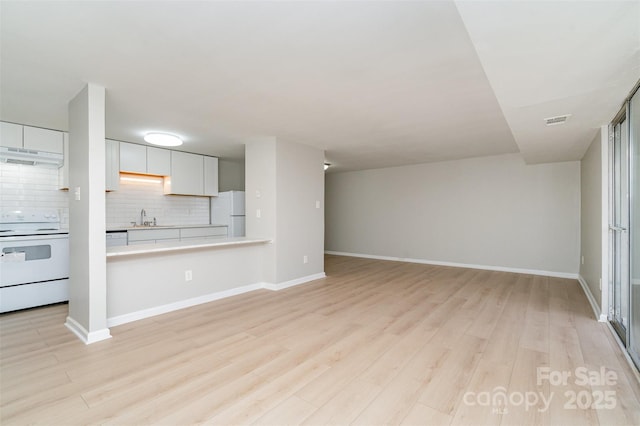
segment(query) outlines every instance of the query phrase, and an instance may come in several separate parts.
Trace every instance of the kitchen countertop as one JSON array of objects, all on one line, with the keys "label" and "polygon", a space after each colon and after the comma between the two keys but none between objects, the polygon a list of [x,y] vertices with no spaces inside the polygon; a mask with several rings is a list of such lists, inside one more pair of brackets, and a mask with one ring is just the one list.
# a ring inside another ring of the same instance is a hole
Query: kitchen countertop
[{"label": "kitchen countertop", "polygon": [[216,248],[235,247],[247,245],[266,244],[272,241],[268,239],[264,239],[240,237],[234,238],[198,239],[184,241],[177,241],[161,243],[139,244],[141,245],[107,247],[107,258],[112,257],[159,253],[205,248]]},{"label": "kitchen countertop", "polygon": [[134,226],[108,227],[105,232],[123,232],[131,230],[137,230],[160,229],[164,229],[187,228],[196,228],[219,227],[227,227],[227,225],[219,224],[203,224],[199,225],[168,225],[146,226]]}]

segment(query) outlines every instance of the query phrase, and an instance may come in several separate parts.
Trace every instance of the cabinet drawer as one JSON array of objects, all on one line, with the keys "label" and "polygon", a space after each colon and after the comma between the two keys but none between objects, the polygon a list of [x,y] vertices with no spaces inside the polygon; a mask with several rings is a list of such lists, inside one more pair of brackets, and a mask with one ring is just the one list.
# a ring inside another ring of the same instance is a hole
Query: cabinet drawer
[{"label": "cabinet drawer", "polygon": [[213,227],[191,228],[185,228],[181,229],[180,234],[181,239],[190,238],[202,238],[223,236],[227,235],[227,226],[221,226],[219,227]]},{"label": "cabinet drawer", "polygon": [[139,230],[128,230],[128,240],[130,245],[132,242],[141,241],[159,240],[176,239],[180,238],[180,229],[141,229]]}]

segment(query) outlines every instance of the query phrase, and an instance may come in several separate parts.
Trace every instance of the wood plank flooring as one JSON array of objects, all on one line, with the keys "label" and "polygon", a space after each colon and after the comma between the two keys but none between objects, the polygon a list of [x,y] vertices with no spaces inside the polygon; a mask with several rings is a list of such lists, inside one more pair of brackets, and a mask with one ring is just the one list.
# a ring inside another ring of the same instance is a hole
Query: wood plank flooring
[{"label": "wood plank flooring", "polygon": [[[67,312],[66,304],[0,315],[0,424],[14,424],[150,424],[379,425],[394,424],[427,425],[465,424],[472,425],[605,425],[640,425],[640,387],[605,324],[596,322],[580,286],[575,280],[332,256],[326,256],[326,279],[277,292],[262,290],[111,328],[113,339],[85,346],[63,326]],[[599,374],[602,369],[616,377],[605,384],[597,377],[584,384],[580,372]],[[559,383],[537,376],[539,367],[553,375],[571,375]]]}]

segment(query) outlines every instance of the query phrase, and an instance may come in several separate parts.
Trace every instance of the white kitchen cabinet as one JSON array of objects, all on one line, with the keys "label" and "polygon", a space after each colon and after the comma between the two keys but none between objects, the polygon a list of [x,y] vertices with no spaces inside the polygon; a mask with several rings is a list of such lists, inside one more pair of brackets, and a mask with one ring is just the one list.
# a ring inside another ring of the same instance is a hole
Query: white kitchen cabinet
[{"label": "white kitchen cabinet", "polygon": [[69,136],[68,132],[63,132],[63,164],[58,170],[58,183],[59,181],[58,189],[63,190],[69,190]]},{"label": "white kitchen cabinet", "polygon": [[119,189],[120,154],[120,142],[113,140],[105,140],[105,191],[114,191]]},{"label": "white kitchen cabinet", "polygon": [[119,153],[119,161],[120,171],[145,174],[147,169],[147,155],[145,146],[130,143],[120,142]]},{"label": "white kitchen cabinet", "polygon": [[63,132],[54,130],[39,128],[4,122],[0,122],[0,146],[22,148],[33,150],[63,154]]},{"label": "white kitchen cabinet", "polygon": [[179,241],[180,237],[180,228],[159,229],[149,228],[147,229],[138,229],[128,230],[128,233],[127,237],[129,245],[141,244],[145,244],[160,242]]},{"label": "white kitchen cabinet", "polygon": [[171,150],[151,147],[146,147],[147,160],[146,169],[146,173],[154,175],[167,176],[171,175]]},{"label": "white kitchen cabinet", "polygon": [[164,184],[164,194],[195,195],[204,195],[204,184],[203,180],[204,172],[204,164],[202,155],[181,152],[179,151],[171,151],[171,174],[170,178],[166,178]]},{"label": "white kitchen cabinet", "polygon": [[208,239],[223,238],[227,237],[227,226],[191,226],[183,228],[177,227],[173,228],[151,228],[129,229],[127,232],[128,245],[150,244],[177,241],[186,241],[204,239]]},{"label": "white kitchen cabinet", "polygon": [[219,238],[226,237],[228,233],[226,226],[209,226],[205,227],[198,227],[180,228],[180,239],[183,240],[198,239]]},{"label": "white kitchen cabinet", "polygon": [[147,174],[165,176],[170,175],[171,169],[171,151],[166,149],[148,147],[131,143],[120,142],[120,171],[134,173]]},{"label": "white kitchen cabinet", "polygon": [[6,147],[23,148],[23,126],[17,124],[5,122],[0,122],[0,146]]},{"label": "white kitchen cabinet", "polygon": [[33,127],[28,126],[24,126],[23,131],[23,148],[28,149],[63,154],[63,132],[52,130]]},{"label": "white kitchen cabinet", "polygon": [[218,196],[218,158],[215,157],[203,156],[204,180],[204,196]]},{"label": "white kitchen cabinet", "polygon": [[136,241],[128,243],[128,245],[133,245],[150,244],[163,243],[170,242],[174,242],[181,241],[178,239],[164,239],[160,240],[152,240]]}]

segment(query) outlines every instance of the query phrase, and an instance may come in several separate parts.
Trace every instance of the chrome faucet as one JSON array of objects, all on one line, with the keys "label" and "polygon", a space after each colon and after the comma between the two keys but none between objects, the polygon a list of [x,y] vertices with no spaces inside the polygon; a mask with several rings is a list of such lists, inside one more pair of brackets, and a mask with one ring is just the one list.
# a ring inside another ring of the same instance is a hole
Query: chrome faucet
[{"label": "chrome faucet", "polygon": [[144,208],[141,210],[140,217],[140,225],[143,226],[145,225],[146,212]]}]

